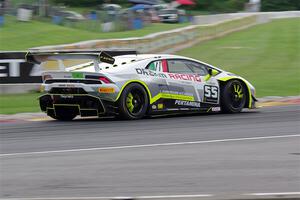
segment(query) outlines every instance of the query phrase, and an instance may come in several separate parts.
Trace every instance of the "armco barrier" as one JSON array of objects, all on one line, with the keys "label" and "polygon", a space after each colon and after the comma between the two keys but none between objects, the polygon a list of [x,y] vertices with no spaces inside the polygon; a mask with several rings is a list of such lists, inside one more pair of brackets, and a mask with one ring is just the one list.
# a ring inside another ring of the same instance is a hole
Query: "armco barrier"
[{"label": "armco barrier", "polygon": [[264,23],[276,18],[300,17],[300,11],[288,11],[284,12],[270,12],[248,13],[242,13],[222,14],[214,15],[196,16],[194,21],[198,25],[194,25],[174,30],[152,34],[142,37],[133,38],[117,39],[94,40],[62,45],[49,46],[37,47],[37,49],[80,49],[103,48],[123,48],[138,49],[142,53],[149,53],[166,52],[172,52],[172,49],[177,49],[173,47],[182,45],[184,46],[189,43],[193,44],[200,41],[215,38],[231,32],[240,30],[259,23]]},{"label": "armco barrier", "polygon": [[232,19],[227,19],[214,24],[206,25],[193,25],[186,27],[169,31],[161,32],[148,35],[144,37],[133,38],[119,39],[115,39],[95,40],[76,43],[72,44],[49,46],[38,47],[34,49],[76,49],[107,48],[123,48],[138,49],[142,53],[150,53],[161,52],[163,51],[179,45],[188,43],[196,40],[199,41],[206,39],[209,39],[217,37],[233,31],[239,30],[242,28],[246,28],[252,25],[255,25],[257,21],[257,15],[253,14],[249,14],[245,15],[240,15],[232,17]]}]

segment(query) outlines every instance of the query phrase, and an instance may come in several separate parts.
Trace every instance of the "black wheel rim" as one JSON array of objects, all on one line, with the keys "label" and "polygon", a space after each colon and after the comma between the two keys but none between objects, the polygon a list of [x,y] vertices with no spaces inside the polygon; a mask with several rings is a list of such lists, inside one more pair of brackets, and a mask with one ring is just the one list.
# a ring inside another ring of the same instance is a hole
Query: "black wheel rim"
[{"label": "black wheel rim", "polygon": [[243,107],[244,106],[245,98],[245,94],[243,85],[240,82],[236,81],[231,84],[230,89],[229,96],[230,94],[231,106],[235,109],[239,109]]},{"label": "black wheel rim", "polygon": [[139,90],[132,90],[127,94],[126,99],[126,108],[129,113],[134,116],[135,116],[139,115],[142,111],[144,107],[145,101],[145,99],[143,93]]}]

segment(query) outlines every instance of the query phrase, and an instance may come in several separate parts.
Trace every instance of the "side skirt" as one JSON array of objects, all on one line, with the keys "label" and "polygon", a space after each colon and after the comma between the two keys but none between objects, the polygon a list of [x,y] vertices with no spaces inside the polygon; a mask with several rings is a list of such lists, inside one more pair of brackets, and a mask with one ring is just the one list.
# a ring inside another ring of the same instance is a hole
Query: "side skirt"
[{"label": "side skirt", "polygon": [[151,115],[162,114],[162,113],[166,114],[170,113],[208,113],[219,112],[220,110],[220,105],[218,104],[211,104],[198,102],[190,101],[186,101],[171,99],[161,99],[156,102],[151,105],[150,105],[148,114]]}]

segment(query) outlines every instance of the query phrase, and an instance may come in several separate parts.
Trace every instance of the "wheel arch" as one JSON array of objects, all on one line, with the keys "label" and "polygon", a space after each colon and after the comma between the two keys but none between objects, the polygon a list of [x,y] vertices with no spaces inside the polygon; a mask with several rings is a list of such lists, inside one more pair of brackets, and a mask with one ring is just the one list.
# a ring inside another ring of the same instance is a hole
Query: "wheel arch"
[{"label": "wheel arch", "polygon": [[233,80],[237,80],[241,82],[243,84],[247,91],[246,95],[247,95],[245,106],[245,108],[251,108],[252,106],[252,100],[253,102],[252,97],[251,90],[249,86],[246,82],[246,81],[241,78],[237,77],[225,77],[223,78],[219,78],[218,80],[220,85],[220,89],[222,89],[223,86],[228,82]]},{"label": "wheel arch", "polygon": [[126,87],[127,86],[132,83],[136,83],[142,86],[145,90],[147,94],[147,96],[149,100],[149,104],[150,104],[152,97],[151,93],[146,83],[142,81],[138,80],[132,80],[125,82],[120,90],[118,95],[115,101],[116,102],[118,101],[121,95]]}]

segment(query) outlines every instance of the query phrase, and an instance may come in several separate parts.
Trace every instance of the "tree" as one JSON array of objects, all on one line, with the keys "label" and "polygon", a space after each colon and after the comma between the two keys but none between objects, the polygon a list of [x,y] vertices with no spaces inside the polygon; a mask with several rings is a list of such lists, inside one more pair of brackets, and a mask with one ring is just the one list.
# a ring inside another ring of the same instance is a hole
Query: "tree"
[{"label": "tree", "polygon": [[278,11],[295,10],[300,10],[300,0],[275,0],[277,1],[271,0],[262,0],[262,11]]},{"label": "tree", "polygon": [[55,4],[63,4],[68,6],[81,7],[87,7],[94,6],[105,3],[105,0],[53,0],[51,1]]},{"label": "tree", "polygon": [[245,3],[249,1],[247,0],[195,0],[196,4],[196,9],[199,10],[214,12],[234,12],[243,10],[244,8]]}]

